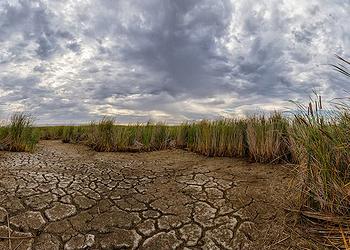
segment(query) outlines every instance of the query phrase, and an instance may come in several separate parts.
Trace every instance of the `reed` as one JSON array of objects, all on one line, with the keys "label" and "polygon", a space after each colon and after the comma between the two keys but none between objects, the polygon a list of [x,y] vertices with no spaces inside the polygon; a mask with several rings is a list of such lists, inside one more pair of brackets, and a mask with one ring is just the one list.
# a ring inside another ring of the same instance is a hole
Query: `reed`
[{"label": "reed", "polygon": [[249,157],[252,161],[257,162],[279,162],[283,161],[286,162],[290,161],[291,156],[289,136],[288,133],[289,124],[288,120],[278,113],[274,113],[269,117],[262,116],[250,118],[247,122],[247,142],[249,150]]},{"label": "reed", "polygon": [[209,156],[245,157],[247,153],[246,134],[246,128],[247,124],[244,120],[224,119],[225,120],[211,121],[207,121],[205,120],[198,123],[185,123],[176,128],[176,143],[177,147],[186,149]]},{"label": "reed", "polygon": [[316,96],[316,101],[311,101],[307,107],[303,107],[297,116],[296,114],[291,134],[296,143],[295,145],[299,154],[301,176],[303,176],[303,190],[301,198],[301,202],[303,209],[313,209],[321,212],[342,215],[350,215],[350,200],[349,196],[350,188],[350,170],[349,166],[350,158],[350,140],[349,136],[350,130],[350,108],[348,111],[344,110],[340,113],[333,111],[333,115],[329,117],[325,116],[328,112],[324,112],[320,97]]}]

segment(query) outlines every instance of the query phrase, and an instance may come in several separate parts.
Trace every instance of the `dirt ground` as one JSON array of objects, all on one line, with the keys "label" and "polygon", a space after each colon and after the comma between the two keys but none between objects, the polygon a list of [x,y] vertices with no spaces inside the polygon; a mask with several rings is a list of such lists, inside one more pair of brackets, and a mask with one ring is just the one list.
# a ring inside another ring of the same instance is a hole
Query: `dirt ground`
[{"label": "dirt ground", "polygon": [[252,164],[241,160],[226,158],[209,158],[180,150],[145,153],[96,153],[83,146],[63,144],[58,141],[42,141],[34,154],[0,152],[0,249],[43,249],[47,250],[62,249],[319,249],[289,230],[295,225],[286,223],[284,209],[288,186],[293,176],[289,166]]}]

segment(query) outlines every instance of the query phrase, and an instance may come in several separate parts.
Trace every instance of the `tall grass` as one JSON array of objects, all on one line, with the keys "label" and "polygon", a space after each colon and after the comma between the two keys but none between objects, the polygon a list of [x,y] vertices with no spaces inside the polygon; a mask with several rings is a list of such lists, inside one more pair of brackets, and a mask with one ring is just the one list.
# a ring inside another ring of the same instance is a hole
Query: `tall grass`
[{"label": "tall grass", "polygon": [[[350,137],[350,107],[343,104],[334,106],[329,111],[323,107],[321,97],[316,94],[314,100],[311,100],[307,106],[298,105],[299,109],[294,118],[289,133],[292,144],[292,148],[299,162],[299,176],[301,179],[301,189],[298,207],[302,215],[302,220],[312,227],[314,232],[318,231],[325,237],[327,241],[338,247],[343,244],[338,232],[339,227],[349,228],[350,220]],[[343,236],[350,236],[350,230],[342,231]]]},{"label": "tall grass", "polygon": [[[61,139],[65,142],[84,142],[96,151],[143,151],[162,150],[177,147],[210,156],[243,157],[248,157],[257,162],[279,162],[288,160],[290,153],[287,145],[288,141],[287,128],[288,130],[288,121],[279,114],[274,114],[270,116],[258,117],[240,120],[236,119],[228,119],[212,121],[206,121],[187,123],[175,126],[169,126],[163,123],[148,123],[144,125],[139,124],[133,125],[115,125],[115,119],[106,117],[98,122],[93,122],[89,127],[69,126],[63,128],[61,134]],[[47,127],[44,133],[47,139]],[[54,134],[53,139],[58,133],[51,132]],[[49,128],[53,131],[56,129]]]},{"label": "tall grass", "polygon": [[175,145],[180,148],[184,148],[196,152],[209,156],[245,157],[247,153],[246,134],[246,128],[247,124],[245,120],[224,119],[226,120],[210,121],[205,120],[198,123],[185,123],[177,127],[176,128]]},{"label": "tall grass", "polygon": [[247,122],[247,140],[249,151],[249,155],[250,159],[256,162],[279,162],[283,160],[286,161],[291,161],[291,156],[289,136],[288,132],[289,124],[288,120],[278,113],[276,113],[269,117],[262,116],[250,118]]},{"label": "tall grass", "polygon": [[116,151],[116,145],[117,147],[116,139],[115,135],[116,135],[114,126],[115,120],[112,118],[104,117],[103,119],[96,124],[96,123],[92,122],[90,126],[89,126],[87,138],[88,138],[88,145],[97,151],[105,151],[107,152]]},{"label": "tall grass", "polygon": [[334,70],[348,77],[350,77],[350,72],[348,68],[346,67],[350,65],[350,61],[340,56],[336,55],[337,60],[338,58],[339,63],[335,64],[331,64]]},{"label": "tall grass", "polygon": [[161,150],[169,148],[172,141],[175,135],[174,132],[174,128],[161,123],[156,124],[148,123],[145,125],[135,125],[129,126],[115,125],[115,119],[106,117],[97,123],[92,123],[86,131],[87,144],[97,151],[104,151],[108,152],[115,151],[142,151]]},{"label": "tall grass", "polygon": [[304,178],[304,187],[302,199],[303,206],[307,209],[311,208],[318,211],[335,214],[350,215],[350,169],[349,165],[350,161],[350,109],[340,112],[333,112],[333,116],[328,118],[322,115],[323,111],[321,102],[321,98],[317,96],[318,101],[313,101],[309,103],[306,113],[306,107],[302,108],[302,112],[296,115],[291,135],[296,142],[300,155],[300,169]]},{"label": "tall grass", "polygon": [[63,138],[63,130],[64,130],[66,126],[50,126],[46,127],[39,127],[40,133],[40,139],[45,140],[58,140]]},{"label": "tall grass", "polygon": [[33,150],[39,139],[39,130],[32,127],[32,123],[33,125],[33,120],[31,116],[24,113],[16,113],[11,116],[9,123],[0,129],[0,143],[3,150],[16,151],[33,151]]},{"label": "tall grass", "polygon": [[86,134],[87,126],[65,126],[62,131],[62,142],[67,143],[78,143],[85,140],[87,135]]},{"label": "tall grass", "polygon": [[[278,113],[256,116],[243,119],[225,119],[213,121],[188,122],[175,126],[168,126],[162,123],[155,124],[151,123],[126,126],[115,125],[115,120],[111,118],[103,118],[100,122],[91,124],[88,129],[81,129],[77,127],[68,127],[52,129],[54,137],[60,137],[66,142],[85,142],[96,151],[142,151],[161,150],[175,147],[199,153],[208,156],[219,156],[247,158],[254,162],[271,163],[278,163],[282,162],[298,164],[301,181],[301,189],[298,207],[302,213],[313,226],[323,223],[343,227],[349,227],[350,221],[350,106],[344,100],[338,101],[329,111],[325,108],[321,97],[315,93],[315,97],[306,105],[296,104],[297,110],[292,118],[288,118]],[[338,56],[339,63],[331,66],[345,76],[350,77],[348,68],[350,61]],[[347,240],[350,234],[350,229],[346,232],[341,228],[342,238],[347,245]]]}]

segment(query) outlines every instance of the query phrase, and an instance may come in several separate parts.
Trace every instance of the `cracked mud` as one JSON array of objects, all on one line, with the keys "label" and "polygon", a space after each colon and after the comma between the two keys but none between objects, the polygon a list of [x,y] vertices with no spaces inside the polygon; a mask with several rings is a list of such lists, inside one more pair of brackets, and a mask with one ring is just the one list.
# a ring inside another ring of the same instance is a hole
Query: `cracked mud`
[{"label": "cracked mud", "polygon": [[[180,150],[145,153],[95,153],[83,146],[69,145],[56,141],[43,141],[34,154],[0,152],[0,249],[9,249],[9,243],[13,249],[181,249],[271,249],[298,249],[300,242],[287,237],[281,202],[291,175],[284,167],[254,164],[250,164],[240,160],[225,158],[209,158]],[[12,239],[8,240],[9,232]]]}]

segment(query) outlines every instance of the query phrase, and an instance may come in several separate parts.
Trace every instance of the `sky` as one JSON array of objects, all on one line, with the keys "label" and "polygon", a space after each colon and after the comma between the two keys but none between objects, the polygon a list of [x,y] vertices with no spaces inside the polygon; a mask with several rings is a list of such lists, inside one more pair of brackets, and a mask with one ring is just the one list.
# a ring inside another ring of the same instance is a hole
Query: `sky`
[{"label": "sky", "polygon": [[332,70],[327,64],[336,62],[335,54],[350,59],[350,0],[143,0],[0,0],[0,118],[6,118],[12,112],[22,111],[31,113],[39,124],[56,124],[79,123],[99,119],[104,115],[113,116],[121,123],[145,122],[149,120],[176,123],[186,120],[213,119],[224,117],[240,117],[258,112],[268,112],[290,108],[289,100],[306,101],[314,89],[326,98],[342,97],[350,88],[350,81]]}]

